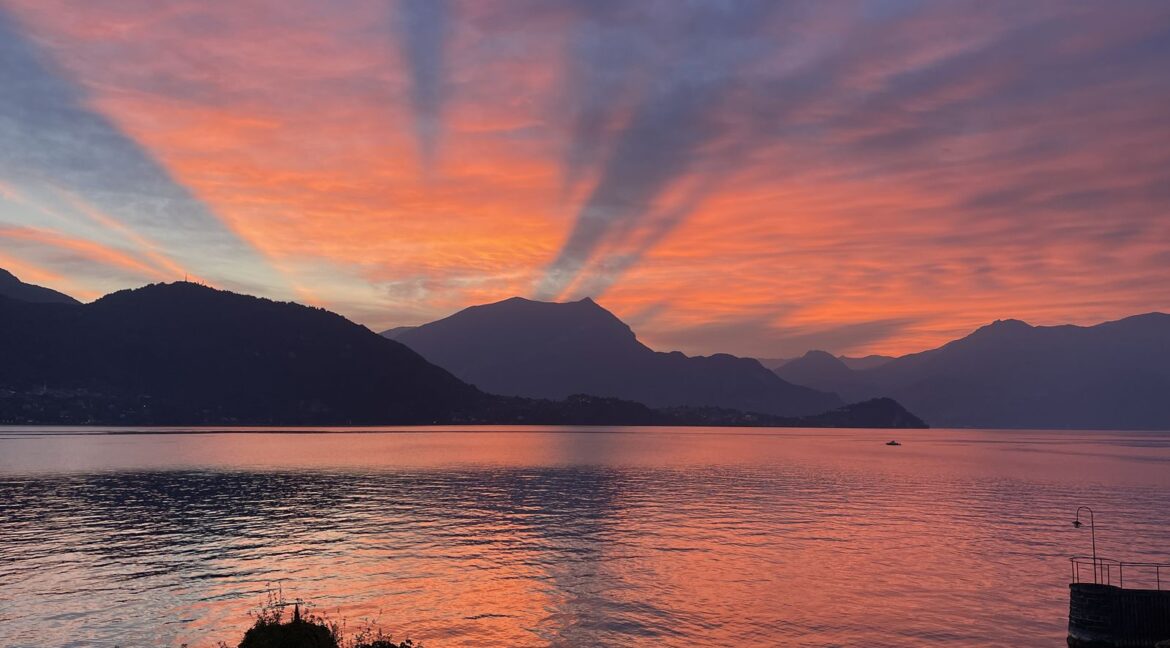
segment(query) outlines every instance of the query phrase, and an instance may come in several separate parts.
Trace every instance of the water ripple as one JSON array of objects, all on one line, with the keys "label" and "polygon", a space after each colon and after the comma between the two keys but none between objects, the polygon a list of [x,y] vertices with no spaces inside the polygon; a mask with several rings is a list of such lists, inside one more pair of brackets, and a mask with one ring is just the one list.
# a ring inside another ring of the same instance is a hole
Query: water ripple
[{"label": "water ripple", "polygon": [[408,634],[433,646],[689,646],[701,644],[824,646],[853,645],[914,646],[1063,645],[1069,554],[1084,552],[1087,539],[1067,519],[1080,503],[1097,508],[1101,550],[1132,560],[1164,560],[1170,534],[1161,513],[1170,509],[1170,444],[1164,436],[927,431],[891,451],[866,432],[550,434],[501,432],[461,434],[439,432],[407,435],[74,435],[0,434],[0,644],[7,646],[212,646],[217,639],[233,643],[264,590],[276,582],[338,618],[378,618],[397,635]]}]

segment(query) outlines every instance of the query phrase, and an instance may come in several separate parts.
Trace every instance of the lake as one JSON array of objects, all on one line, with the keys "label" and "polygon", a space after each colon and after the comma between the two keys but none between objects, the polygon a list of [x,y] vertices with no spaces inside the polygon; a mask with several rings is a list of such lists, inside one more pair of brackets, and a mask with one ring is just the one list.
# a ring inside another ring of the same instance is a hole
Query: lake
[{"label": "lake", "polygon": [[235,646],[268,588],[280,586],[286,599],[302,598],[351,627],[373,617],[398,640],[409,636],[433,648],[464,646],[1064,646],[1070,555],[1090,553],[1090,530],[1070,524],[1079,504],[1096,509],[1098,553],[1134,561],[1170,560],[1170,433],[931,430],[906,431],[670,428],[527,428],[241,431],[48,429],[0,428],[0,646],[211,646],[221,640]]}]

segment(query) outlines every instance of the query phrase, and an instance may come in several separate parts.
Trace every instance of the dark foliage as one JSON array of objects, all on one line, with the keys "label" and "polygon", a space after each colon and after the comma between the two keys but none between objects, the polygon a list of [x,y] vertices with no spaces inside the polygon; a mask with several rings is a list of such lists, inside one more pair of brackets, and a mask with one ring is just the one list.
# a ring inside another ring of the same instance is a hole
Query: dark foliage
[{"label": "dark foliage", "polygon": [[284,623],[269,624],[258,622],[247,631],[237,648],[339,648],[339,643],[326,625],[298,619]]},{"label": "dark foliage", "polygon": [[[254,623],[246,632],[237,648],[424,648],[409,639],[397,644],[373,622],[366,621],[354,635],[348,636],[341,625],[322,615],[309,611],[302,612],[302,603],[290,604],[284,600],[280,589],[269,591],[265,602],[253,613]],[[291,605],[293,609],[292,617],[288,621],[284,620],[285,611]],[[226,648],[222,641],[219,648]]]}]

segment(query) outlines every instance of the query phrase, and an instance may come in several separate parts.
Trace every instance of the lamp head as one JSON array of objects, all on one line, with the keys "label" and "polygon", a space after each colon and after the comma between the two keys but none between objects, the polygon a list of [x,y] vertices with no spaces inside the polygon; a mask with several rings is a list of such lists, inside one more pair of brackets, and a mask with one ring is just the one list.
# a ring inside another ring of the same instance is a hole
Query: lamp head
[{"label": "lamp head", "polygon": [[1074,520],[1073,524],[1074,528],[1080,528],[1084,525],[1083,524],[1079,519],[1075,520]]}]

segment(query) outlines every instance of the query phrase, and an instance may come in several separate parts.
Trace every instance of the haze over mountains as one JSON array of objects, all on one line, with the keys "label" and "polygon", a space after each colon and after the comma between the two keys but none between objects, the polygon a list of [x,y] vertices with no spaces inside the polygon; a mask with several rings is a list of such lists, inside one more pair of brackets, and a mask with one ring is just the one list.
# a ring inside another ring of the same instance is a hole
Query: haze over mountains
[{"label": "haze over mountains", "polygon": [[1000,320],[939,348],[897,358],[872,369],[854,371],[828,353],[813,351],[776,369],[777,374],[789,381],[839,393],[847,400],[858,400],[889,395],[937,427],[1112,429],[1170,429],[1170,314],[1150,313],[1092,326],[1032,326],[1017,320]]},{"label": "haze over mountains", "polygon": [[660,354],[643,345],[627,325],[590,299],[562,304],[513,298],[501,302],[468,308],[444,319],[408,330],[393,329],[394,338],[463,380],[491,393],[539,398],[559,399],[571,394],[582,393],[626,399],[661,408],[683,406],[718,407],[783,416],[802,416],[825,411],[844,404],[836,395],[787,383],[755,360],[722,354],[705,357],[690,357],[678,352]]}]

